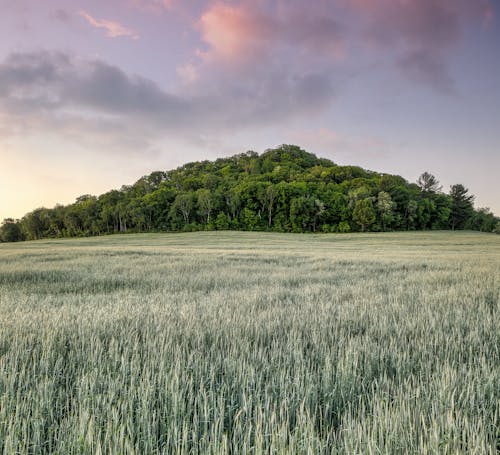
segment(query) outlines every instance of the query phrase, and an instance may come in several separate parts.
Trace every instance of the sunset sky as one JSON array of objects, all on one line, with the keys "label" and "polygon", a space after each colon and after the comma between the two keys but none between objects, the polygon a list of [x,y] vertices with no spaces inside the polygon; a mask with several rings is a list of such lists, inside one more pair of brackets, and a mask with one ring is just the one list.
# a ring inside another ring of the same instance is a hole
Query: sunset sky
[{"label": "sunset sky", "polygon": [[500,216],[500,2],[493,0],[105,0],[0,0],[0,218],[19,217],[34,208],[72,202],[81,194],[97,194],[128,184],[153,171],[170,169],[192,160],[213,159],[249,150],[259,151],[284,143],[297,144],[308,151],[342,164],[355,164],[372,170],[398,174],[413,182],[424,170],[435,174],[447,192],[450,184],[463,183],[476,197],[475,207],[489,207]]}]

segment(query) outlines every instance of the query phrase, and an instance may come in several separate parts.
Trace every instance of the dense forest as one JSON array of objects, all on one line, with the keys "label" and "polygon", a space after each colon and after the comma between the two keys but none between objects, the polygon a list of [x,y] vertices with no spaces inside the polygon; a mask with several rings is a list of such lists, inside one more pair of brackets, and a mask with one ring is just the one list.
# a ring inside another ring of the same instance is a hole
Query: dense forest
[{"label": "dense forest", "polygon": [[293,145],[283,145],[259,155],[253,151],[221,159],[189,163],[174,170],[154,172],[141,178],[132,185],[97,196],[82,195],[71,205],[58,205],[53,208],[39,208],[27,214],[21,220],[5,219],[0,228],[0,241],[12,241],[59,237],[87,236],[131,232],[219,230],[252,230],[287,232],[332,232],[455,229],[469,229],[490,232],[500,232],[500,220],[485,208],[474,209],[473,198],[462,184],[451,185],[449,193],[443,192],[438,180],[430,173],[424,172],[416,183],[409,183],[403,177],[365,170],[356,166],[340,166],[327,159],[319,158]]}]

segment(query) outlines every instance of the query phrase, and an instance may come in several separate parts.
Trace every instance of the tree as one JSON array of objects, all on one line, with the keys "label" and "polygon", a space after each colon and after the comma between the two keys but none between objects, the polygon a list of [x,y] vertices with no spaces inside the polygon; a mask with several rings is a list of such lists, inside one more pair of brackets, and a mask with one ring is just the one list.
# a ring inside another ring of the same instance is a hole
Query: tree
[{"label": "tree", "polygon": [[232,189],[228,189],[230,190],[225,191],[225,195],[224,199],[230,215],[233,220],[237,218],[238,212],[241,204],[240,197],[238,193]]},{"label": "tree", "polygon": [[213,208],[214,203],[213,198],[211,192],[207,189],[201,189],[197,191],[197,198],[199,210],[200,214],[205,217],[206,225],[210,225],[210,218]]},{"label": "tree", "polygon": [[166,184],[161,184],[159,188],[151,193],[145,195],[142,199],[146,211],[148,230],[153,228],[162,230],[166,230],[168,225],[167,222],[170,207],[176,196],[175,191]]},{"label": "tree", "polygon": [[268,223],[268,227],[271,227],[272,223],[272,217],[274,205],[277,194],[275,186],[271,184],[266,187],[261,187],[258,192],[258,197],[263,207],[267,211]]},{"label": "tree", "polygon": [[351,231],[351,228],[348,222],[346,221],[341,221],[338,226],[338,232],[345,233],[347,233]]},{"label": "tree", "polygon": [[315,200],[308,196],[299,196],[301,197],[291,199],[290,210],[290,218],[292,226],[294,232],[302,232],[310,230],[311,227],[314,227],[314,222],[317,211]]},{"label": "tree", "polygon": [[174,217],[178,213],[182,215],[183,219],[185,225],[189,224],[189,220],[191,212],[193,208],[193,197],[192,193],[181,193],[177,195],[171,208],[171,216]]},{"label": "tree", "polygon": [[35,240],[47,237],[47,234],[50,230],[50,219],[49,217],[50,209],[44,208],[38,208],[27,214],[21,219],[20,224],[21,229],[27,240]]},{"label": "tree", "polygon": [[312,228],[314,233],[318,224],[323,216],[325,212],[325,204],[319,199],[315,199],[314,202],[315,212],[314,210],[313,224]]},{"label": "tree", "polygon": [[480,231],[485,232],[494,232],[497,220],[493,213],[491,212],[489,208],[480,208],[475,210],[473,214],[467,223],[466,228]]},{"label": "tree", "polygon": [[259,219],[259,218],[255,212],[247,207],[244,207],[241,214],[241,219],[242,225],[245,230],[253,231],[258,229]]},{"label": "tree", "polygon": [[357,202],[363,199],[370,198],[371,194],[370,195],[370,190],[364,185],[363,185],[349,191],[348,194],[349,206],[353,211],[355,207],[357,203]]},{"label": "tree", "polygon": [[449,218],[451,210],[451,200],[449,196],[442,193],[432,194],[432,201],[434,205],[434,209],[432,213],[431,224],[431,229],[448,229],[449,225]]},{"label": "tree", "polygon": [[473,215],[473,204],[474,196],[468,194],[468,190],[461,184],[455,184],[450,187],[451,207],[451,212],[449,218],[452,230],[459,229],[464,229],[467,222]]},{"label": "tree", "polygon": [[24,236],[22,232],[18,222],[11,218],[6,218],[2,223],[0,227],[0,242],[15,242],[19,241],[24,240]]},{"label": "tree", "polygon": [[414,229],[415,227],[415,222],[417,218],[417,216],[418,204],[416,200],[410,199],[406,207],[406,213],[405,211],[406,219],[406,228],[407,230]]},{"label": "tree", "polygon": [[127,232],[128,228],[127,224],[129,212],[128,210],[128,206],[125,200],[123,200],[118,203],[117,208],[118,217],[119,225],[119,231],[122,232]]},{"label": "tree", "polygon": [[377,209],[379,213],[381,221],[382,226],[382,230],[385,231],[387,225],[390,224],[393,219],[393,209],[395,208],[395,204],[392,200],[390,194],[384,191],[380,191],[378,195],[377,202]]},{"label": "tree", "polygon": [[373,225],[376,219],[376,215],[371,198],[364,198],[357,201],[353,213],[353,219],[360,227],[362,232]]},{"label": "tree", "polygon": [[417,182],[418,185],[424,193],[436,193],[441,191],[442,187],[439,182],[434,175],[431,174],[427,172],[422,173],[418,179]]},{"label": "tree", "polygon": [[419,228],[424,230],[430,227],[432,216],[435,210],[435,204],[432,199],[428,198],[424,198],[419,201],[418,206],[417,213]]},{"label": "tree", "polygon": [[217,230],[228,230],[230,226],[230,220],[228,216],[223,212],[219,212],[216,219],[215,224]]}]

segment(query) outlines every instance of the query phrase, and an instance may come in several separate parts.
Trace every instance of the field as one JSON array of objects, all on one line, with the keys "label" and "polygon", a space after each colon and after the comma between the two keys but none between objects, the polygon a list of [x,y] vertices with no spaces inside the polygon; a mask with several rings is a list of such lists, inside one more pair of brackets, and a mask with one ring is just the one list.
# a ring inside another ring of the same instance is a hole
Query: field
[{"label": "field", "polygon": [[260,454],[497,453],[500,445],[500,235],[460,232],[306,235],[223,232],[185,234],[129,235],[0,245],[0,453],[113,454]]}]

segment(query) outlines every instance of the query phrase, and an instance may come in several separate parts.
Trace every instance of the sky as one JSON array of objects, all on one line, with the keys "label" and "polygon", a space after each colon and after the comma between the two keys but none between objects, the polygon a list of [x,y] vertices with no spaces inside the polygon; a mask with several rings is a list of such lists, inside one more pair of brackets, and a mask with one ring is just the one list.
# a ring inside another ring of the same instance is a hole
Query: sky
[{"label": "sky", "polygon": [[500,0],[97,0],[0,0],[0,218],[19,218],[35,208],[71,203],[82,194],[98,194],[132,183],[152,171],[172,169],[190,161],[212,159],[252,150],[259,152],[283,144],[293,144],[340,164],[352,164],[376,171],[396,174],[414,182],[424,170],[435,174],[446,192],[452,184],[463,183],[475,197],[475,207],[487,207],[500,216]]}]

